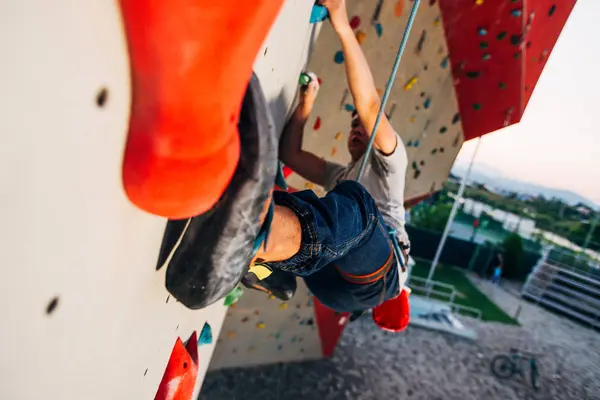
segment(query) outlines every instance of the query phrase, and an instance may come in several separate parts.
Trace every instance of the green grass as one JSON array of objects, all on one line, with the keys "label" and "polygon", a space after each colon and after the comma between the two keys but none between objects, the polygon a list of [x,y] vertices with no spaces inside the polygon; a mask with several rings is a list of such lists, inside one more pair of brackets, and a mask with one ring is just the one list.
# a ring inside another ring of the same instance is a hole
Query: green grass
[{"label": "green grass", "polygon": [[[442,265],[438,265],[433,277],[434,280],[453,285],[458,293],[454,302],[459,305],[477,308],[482,311],[482,320],[487,321],[491,321],[514,325],[519,325],[517,321],[508,315],[472,284],[460,269]],[[426,278],[431,264],[419,261],[412,269],[412,274],[417,277]]]}]

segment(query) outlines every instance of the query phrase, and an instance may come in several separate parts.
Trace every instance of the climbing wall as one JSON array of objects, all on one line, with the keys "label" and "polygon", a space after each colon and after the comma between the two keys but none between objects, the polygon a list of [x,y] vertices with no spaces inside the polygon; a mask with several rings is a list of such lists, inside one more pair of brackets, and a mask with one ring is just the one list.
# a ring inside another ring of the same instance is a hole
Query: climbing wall
[{"label": "climbing wall", "polygon": [[492,132],[514,123],[519,122],[531,95],[563,27],[575,4],[575,0],[532,0],[528,1],[516,0],[504,1],[440,0],[451,56],[451,62],[467,140]]},{"label": "climbing wall", "polygon": [[[6,5],[0,18],[5,31],[0,40],[4,62],[0,64],[3,94],[0,100],[2,195],[0,199],[3,224],[0,230],[3,258],[0,291],[0,316],[3,322],[0,398],[25,399],[49,397],[64,399],[154,398],[171,357],[173,370],[190,368],[200,379],[192,379],[197,394],[217,341],[227,309],[220,303],[197,311],[187,310],[164,290],[165,269],[155,269],[166,220],[138,210],[127,199],[122,188],[121,171],[131,100],[131,86],[126,43],[118,2],[95,0],[85,2],[24,0]],[[297,87],[298,74],[306,62],[315,28],[307,24],[312,4],[290,0],[285,3],[254,65],[275,116],[276,127],[281,128]],[[197,348],[197,365],[180,362]]]},{"label": "climbing wall", "polygon": [[[436,1],[422,1],[403,59],[392,90],[386,111],[393,125],[406,147],[409,159],[405,195],[407,201],[416,200],[440,189],[447,177],[456,156],[463,142],[462,124],[456,99],[440,9]],[[322,86],[312,115],[305,132],[304,148],[326,159],[345,164],[350,160],[346,145],[353,107],[353,98],[349,95],[340,43],[329,23],[325,22],[310,59],[309,69],[317,74],[322,80]],[[379,92],[383,92],[392,67],[393,61],[405,27],[412,1],[348,1],[348,9],[356,35],[371,67]],[[314,187],[293,173],[289,179],[290,184],[298,189]],[[322,188],[315,188],[319,193],[323,193]]]},{"label": "climbing wall", "polygon": [[228,310],[218,345],[210,365],[210,369],[256,365],[278,362],[300,361],[322,357],[321,345],[313,309],[313,300],[302,280],[298,280],[299,285],[296,295],[288,302],[283,302],[262,292],[247,290],[241,300]]}]

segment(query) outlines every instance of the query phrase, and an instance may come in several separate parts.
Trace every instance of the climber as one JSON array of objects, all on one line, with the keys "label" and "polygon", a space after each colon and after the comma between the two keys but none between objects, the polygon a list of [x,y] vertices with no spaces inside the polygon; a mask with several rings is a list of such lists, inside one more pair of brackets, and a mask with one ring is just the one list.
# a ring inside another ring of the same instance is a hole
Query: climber
[{"label": "climber", "polygon": [[[315,79],[302,95],[299,106],[285,130],[280,149],[284,161],[300,171],[302,162],[318,162],[319,174],[312,166],[300,173],[331,189],[325,197],[319,198],[311,190],[293,193],[271,190],[275,176],[274,160],[278,138],[257,78],[250,79],[238,125],[243,156],[226,191],[217,204],[208,212],[185,221],[170,221],[167,228],[175,233],[164,237],[159,263],[167,259],[166,287],[181,303],[190,308],[203,308],[222,298],[242,280],[248,285],[275,294],[271,284],[283,276],[282,281],[295,282],[295,276],[302,277],[312,293],[320,302],[337,311],[355,311],[373,308],[373,318],[380,327],[394,331],[402,330],[407,325],[409,316],[408,291],[404,286],[407,276],[406,266],[407,248],[402,221],[395,216],[402,204],[401,200],[406,159],[404,150],[386,118],[378,131],[382,135],[376,142],[376,153],[364,177],[365,187],[353,180],[351,169],[323,162],[315,156],[304,153],[298,159],[293,155],[294,142],[299,151],[302,137],[301,129],[312,107],[318,86]],[[358,111],[349,142],[349,149],[355,164],[364,154],[368,127],[372,129],[379,102],[367,65],[349,26],[343,1],[328,0],[322,3],[328,8],[333,25],[340,32],[349,64],[348,71]],[[388,228],[396,228],[405,250],[396,252]],[[398,188],[389,185],[391,178],[402,183]]]},{"label": "climber", "polygon": [[[331,234],[335,235],[330,239],[338,243],[348,239],[335,237],[336,233],[352,232],[367,235],[367,225],[355,225],[355,221],[364,221],[367,215],[374,215],[377,219],[377,240],[364,246],[352,247],[347,255],[344,249],[337,254],[345,254],[341,259],[313,257],[307,258],[311,246],[306,244],[294,258],[298,246],[291,246],[286,256],[293,257],[281,262],[272,262],[261,254],[259,262],[267,265],[274,271],[265,279],[259,280],[250,273],[243,280],[246,286],[265,291],[285,300],[293,294],[294,279],[281,270],[302,276],[313,293],[327,305],[339,311],[358,311],[382,303],[364,301],[360,296],[375,297],[383,294],[380,287],[375,290],[357,286],[356,282],[346,283],[348,274],[355,276],[368,276],[379,270],[382,260],[365,265],[365,260],[379,257],[383,254],[393,256],[387,236],[388,229],[393,228],[406,257],[410,244],[404,228],[404,182],[407,164],[407,156],[403,145],[387,118],[383,115],[375,140],[375,147],[361,181],[364,187],[347,181],[356,178],[379,109],[380,101],[367,63],[348,21],[344,0],[327,0],[320,2],[328,9],[331,22],[342,43],[349,84],[356,108],[348,138],[348,149],[351,161],[347,167],[323,160],[315,155],[302,150],[303,129],[312,109],[319,87],[318,78],[313,74],[310,83],[302,89],[297,108],[286,126],[280,142],[280,158],[290,168],[305,178],[325,187],[330,192],[325,198],[319,199],[311,192],[307,191],[292,195],[275,193],[275,204],[288,205],[292,210],[306,212],[306,207],[314,210],[315,216],[323,212],[322,224],[332,229],[324,234],[316,228],[302,228],[302,238],[316,236],[321,240],[311,244],[316,248],[325,244]],[[347,192],[357,193],[351,196],[353,202],[340,206],[340,199],[348,203]],[[396,286],[396,271],[389,274],[393,277],[386,283]],[[279,239],[291,231],[286,230],[273,236]],[[347,291],[334,290],[340,285],[347,285]],[[335,264],[321,269],[321,265],[335,260]],[[354,304],[345,297],[356,297]],[[273,254],[277,252],[274,248],[269,248]],[[322,218],[317,217],[317,227]]]}]

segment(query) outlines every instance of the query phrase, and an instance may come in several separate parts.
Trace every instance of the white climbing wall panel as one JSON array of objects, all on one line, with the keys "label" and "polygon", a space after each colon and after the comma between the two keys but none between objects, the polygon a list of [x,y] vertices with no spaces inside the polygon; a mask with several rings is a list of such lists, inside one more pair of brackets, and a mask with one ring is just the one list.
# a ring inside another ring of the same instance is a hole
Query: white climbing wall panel
[{"label": "white climbing wall panel", "polygon": [[[7,399],[35,399],[49,397],[60,399],[153,399],[177,336],[186,340],[194,330],[199,334],[206,321],[210,324],[216,342],[226,310],[220,303],[199,311],[188,310],[172,299],[164,288],[164,270],[154,270],[166,220],[139,211],[127,201],[121,186],[121,166],[131,99],[128,58],[117,2],[94,0],[84,2],[61,0],[51,3],[39,0],[24,0],[3,3],[0,41],[2,93],[0,107],[2,194],[0,200],[3,223],[0,228],[3,278],[0,287],[0,316],[3,326],[0,348],[0,397]],[[311,4],[287,0],[255,66],[273,109],[277,126],[281,127],[297,86],[298,75],[306,60],[313,28],[308,23]],[[215,344],[199,346],[199,377],[204,377]]]},{"label": "white climbing wall panel", "polygon": [[[446,179],[463,141],[462,130],[449,62],[440,11],[436,1],[432,6],[428,1],[422,1],[386,109],[394,127],[406,146],[409,159],[405,193],[406,201],[418,198],[440,189]],[[325,22],[310,59],[309,69],[316,73],[322,80],[322,86],[311,117],[305,131],[304,148],[326,159],[345,164],[350,161],[345,142],[350,129],[352,98],[347,92],[347,84],[344,64],[335,62],[341,50],[339,40],[329,23]],[[387,0],[383,2],[377,21],[382,29],[379,37],[373,18],[380,1],[350,1],[348,5],[349,15],[373,73],[377,87],[383,92],[391,71],[393,62],[406,25],[412,2]],[[313,187],[293,173],[288,180],[292,186],[301,189]],[[410,90],[406,85],[416,78]],[[323,193],[321,188],[316,188],[319,193]]]},{"label": "white climbing wall panel", "polygon": [[302,280],[298,280],[298,287],[296,295],[288,302],[283,302],[262,292],[246,290],[244,295],[240,301],[228,310],[219,341],[210,365],[210,370],[231,367],[237,367],[266,364],[280,362],[300,361],[321,358],[322,354],[321,345],[315,319],[312,298],[308,294],[308,290]]}]

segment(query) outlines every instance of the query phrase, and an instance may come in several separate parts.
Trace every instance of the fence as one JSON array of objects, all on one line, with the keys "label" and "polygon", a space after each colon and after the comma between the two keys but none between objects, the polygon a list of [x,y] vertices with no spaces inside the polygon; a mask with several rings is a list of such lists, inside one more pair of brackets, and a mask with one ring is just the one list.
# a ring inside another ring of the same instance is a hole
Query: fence
[{"label": "fence", "polygon": [[462,305],[455,304],[454,302],[457,292],[454,286],[452,285],[437,281],[432,280],[428,281],[424,278],[416,277],[411,275],[408,284],[414,294],[419,295],[428,299],[432,298],[444,302],[449,306],[453,313],[470,317],[480,320],[482,317],[482,313],[479,309]]},{"label": "fence", "polygon": [[[483,245],[450,236],[448,237],[440,258],[440,263],[454,266],[472,271],[484,276],[490,275],[492,271],[492,264],[495,256],[503,251],[500,247],[487,244]],[[418,228],[407,224],[406,229],[411,241],[411,257],[431,260],[434,258],[437,247],[441,238],[441,233]],[[504,278],[523,282],[536,264],[540,257],[540,253],[524,250],[520,267],[513,270],[506,269],[503,274]]]}]

